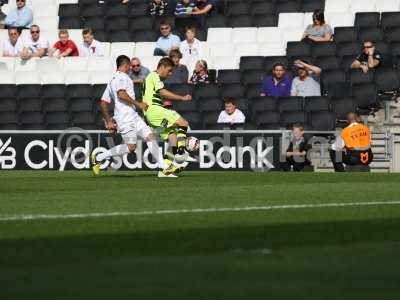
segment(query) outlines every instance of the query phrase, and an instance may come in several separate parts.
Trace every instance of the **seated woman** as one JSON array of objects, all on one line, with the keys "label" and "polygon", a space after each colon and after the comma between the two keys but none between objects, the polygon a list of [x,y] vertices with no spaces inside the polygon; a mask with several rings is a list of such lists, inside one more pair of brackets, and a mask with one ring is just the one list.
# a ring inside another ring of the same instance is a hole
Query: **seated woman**
[{"label": "seated woman", "polygon": [[310,24],[306,29],[303,35],[302,41],[320,42],[327,42],[332,40],[333,31],[330,25],[326,24],[325,22],[324,13],[320,10],[315,10],[312,16],[313,20],[313,24]]},{"label": "seated woman", "polygon": [[207,62],[204,60],[201,60],[197,61],[194,72],[189,81],[189,83],[196,85],[196,84],[200,84],[205,83],[207,84],[211,82],[208,70]]}]

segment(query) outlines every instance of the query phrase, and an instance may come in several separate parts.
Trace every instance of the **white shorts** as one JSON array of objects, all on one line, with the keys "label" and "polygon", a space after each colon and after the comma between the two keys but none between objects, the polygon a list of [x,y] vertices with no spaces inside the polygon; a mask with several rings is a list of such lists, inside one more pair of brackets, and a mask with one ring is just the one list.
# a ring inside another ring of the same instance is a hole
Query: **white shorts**
[{"label": "white shorts", "polygon": [[125,144],[135,144],[137,143],[137,139],[140,138],[144,140],[152,133],[153,133],[151,129],[141,118],[137,118],[134,122],[130,122],[126,124],[122,124],[122,126],[118,126],[118,130]]}]

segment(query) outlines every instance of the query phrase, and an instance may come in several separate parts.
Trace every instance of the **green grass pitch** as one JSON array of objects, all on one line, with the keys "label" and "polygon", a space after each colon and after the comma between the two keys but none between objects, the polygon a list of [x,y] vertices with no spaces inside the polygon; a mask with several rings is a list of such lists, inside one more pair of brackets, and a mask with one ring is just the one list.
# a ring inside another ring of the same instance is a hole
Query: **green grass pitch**
[{"label": "green grass pitch", "polygon": [[[293,174],[237,172],[187,172],[179,179],[158,179],[153,172],[108,172],[94,179],[89,172],[16,172],[0,171],[0,295],[1,300],[34,299],[176,299],[309,299],[353,299],[373,300],[398,299],[400,294],[400,205],[395,203],[390,205],[311,207],[297,207],[292,205],[400,201],[400,174]],[[262,210],[244,210],[240,207],[280,206],[280,209]],[[218,211],[217,208],[239,208],[237,211]],[[134,214],[109,216],[113,212]],[[18,219],[31,215],[33,220]],[[94,212],[97,216],[83,217]],[[182,213],[194,209],[206,209]]]}]

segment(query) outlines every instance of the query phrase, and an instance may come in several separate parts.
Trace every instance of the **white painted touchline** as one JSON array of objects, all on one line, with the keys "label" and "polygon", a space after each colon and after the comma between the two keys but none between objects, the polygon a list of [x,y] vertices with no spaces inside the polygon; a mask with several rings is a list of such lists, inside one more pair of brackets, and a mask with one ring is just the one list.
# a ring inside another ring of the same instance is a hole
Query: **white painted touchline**
[{"label": "white painted touchline", "polygon": [[189,214],[214,213],[232,212],[255,211],[281,210],[300,209],[332,208],[339,207],[352,207],[375,206],[379,206],[400,205],[400,200],[398,201],[353,202],[335,203],[326,203],[304,204],[280,205],[260,206],[221,208],[208,208],[186,209],[157,210],[151,211],[114,212],[92,213],[60,214],[31,214],[9,215],[0,215],[0,222],[15,221],[41,220],[52,219],[70,219],[93,218],[100,218],[120,216],[137,216],[160,215]]}]

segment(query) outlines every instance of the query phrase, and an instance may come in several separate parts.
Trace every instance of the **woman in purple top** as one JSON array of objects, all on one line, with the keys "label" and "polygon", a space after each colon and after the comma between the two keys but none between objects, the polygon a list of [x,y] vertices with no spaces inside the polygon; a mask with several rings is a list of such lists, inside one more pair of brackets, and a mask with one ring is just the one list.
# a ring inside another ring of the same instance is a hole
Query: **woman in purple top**
[{"label": "woman in purple top", "polygon": [[272,75],[265,77],[262,83],[262,91],[260,95],[262,96],[285,97],[290,96],[292,81],[286,73],[286,67],[281,63],[275,63],[272,69]]}]

